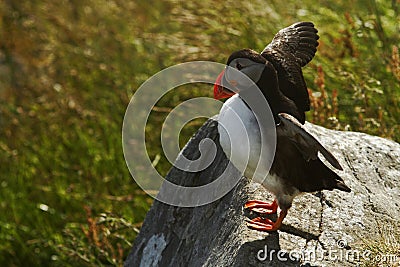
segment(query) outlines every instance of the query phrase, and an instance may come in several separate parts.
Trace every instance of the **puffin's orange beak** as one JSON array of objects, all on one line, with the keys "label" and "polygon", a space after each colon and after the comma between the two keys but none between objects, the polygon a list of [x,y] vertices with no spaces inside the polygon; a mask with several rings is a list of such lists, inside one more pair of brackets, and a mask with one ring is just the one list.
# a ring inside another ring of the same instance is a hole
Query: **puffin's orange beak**
[{"label": "puffin's orange beak", "polygon": [[221,99],[227,98],[235,94],[235,93],[230,91],[224,87],[223,88],[222,81],[221,81],[225,71],[222,71],[218,76],[216,81],[214,85],[214,98],[218,100]]}]

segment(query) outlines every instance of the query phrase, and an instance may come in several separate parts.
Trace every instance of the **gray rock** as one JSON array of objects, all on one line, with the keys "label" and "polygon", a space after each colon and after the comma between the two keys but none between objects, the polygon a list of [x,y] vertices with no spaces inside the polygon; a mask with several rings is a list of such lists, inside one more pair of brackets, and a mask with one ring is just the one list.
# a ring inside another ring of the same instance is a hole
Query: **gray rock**
[{"label": "gray rock", "polygon": [[[262,187],[243,177],[239,179],[237,186],[222,198],[210,204],[194,208],[184,208],[171,206],[155,201],[146,218],[129,256],[126,260],[125,266],[354,266],[364,257],[370,256],[362,248],[362,240],[371,240],[383,225],[398,225],[400,216],[400,145],[392,141],[361,133],[333,131],[306,122],[306,127],[327,148],[336,156],[345,170],[337,172],[352,190],[351,194],[338,191],[326,191],[303,195],[296,198],[280,230],[268,233],[259,232],[246,227],[245,219],[256,216],[243,210],[244,203],[249,199],[272,200],[271,195]],[[240,175],[236,169],[230,165],[218,144],[217,155],[212,165],[203,171],[196,173],[189,173],[172,168],[166,178],[177,184],[191,186],[209,183],[228,166],[230,174],[234,177]],[[189,142],[183,152],[186,157],[194,159],[199,156],[198,145],[203,138],[208,137],[218,142],[217,122],[210,118]]]}]

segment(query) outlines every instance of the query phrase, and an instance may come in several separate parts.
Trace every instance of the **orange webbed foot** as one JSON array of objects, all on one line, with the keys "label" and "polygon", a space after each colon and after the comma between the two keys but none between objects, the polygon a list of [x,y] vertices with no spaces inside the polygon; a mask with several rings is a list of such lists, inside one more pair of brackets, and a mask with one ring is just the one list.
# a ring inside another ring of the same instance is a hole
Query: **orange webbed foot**
[{"label": "orange webbed foot", "polygon": [[252,229],[260,231],[268,231],[266,232],[274,231],[278,230],[282,224],[283,219],[284,219],[287,214],[287,210],[282,210],[280,213],[278,218],[276,222],[273,222],[272,220],[265,218],[258,217],[247,222],[247,226]]},{"label": "orange webbed foot", "polygon": [[271,203],[255,200],[250,200],[249,202],[248,200],[244,206],[244,207],[260,214],[275,214],[277,211],[278,206],[276,200],[275,200]]}]

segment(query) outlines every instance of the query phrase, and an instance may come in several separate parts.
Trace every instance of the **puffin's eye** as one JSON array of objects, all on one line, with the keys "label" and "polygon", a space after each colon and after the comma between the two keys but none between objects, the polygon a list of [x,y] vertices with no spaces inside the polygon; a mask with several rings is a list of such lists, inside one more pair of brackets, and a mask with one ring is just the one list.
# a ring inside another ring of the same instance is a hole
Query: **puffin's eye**
[{"label": "puffin's eye", "polygon": [[236,62],[236,67],[239,71],[240,70],[243,68],[241,64],[238,62]]}]

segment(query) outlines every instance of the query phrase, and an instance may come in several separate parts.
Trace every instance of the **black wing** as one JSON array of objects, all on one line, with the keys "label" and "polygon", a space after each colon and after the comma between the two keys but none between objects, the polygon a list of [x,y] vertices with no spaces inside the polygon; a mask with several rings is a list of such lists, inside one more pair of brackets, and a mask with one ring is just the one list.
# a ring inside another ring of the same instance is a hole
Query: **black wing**
[{"label": "black wing", "polygon": [[299,22],[279,31],[275,36],[272,41],[261,53],[261,55],[272,63],[276,69],[278,73],[280,90],[289,98],[294,101],[298,109],[302,112],[310,110],[310,103],[306,84],[304,80],[301,68],[311,61],[317,51],[318,41],[319,37],[313,23],[309,22]]},{"label": "black wing", "polygon": [[335,157],[318,142],[311,134],[307,132],[299,122],[292,116],[288,114],[284,113],[280,113],[278,116],[280,120],[280,123],[277,127],[277,134],[286,137],[293,142],[301,153],[303,157],[306,161],[314,160],[318,159],[318,150],[332,166],[339,170],[343,170],[341,166]]},{"label": "black wing", "polygon": [[[276,128],[278,141],[276,150],[281,149],[275,155],[275,157],[280,157],[280,164],[274,162],[271,171],[279,172],[281,176],[301,191],[304,192],[313,192],[326,189],[329,190],[338,189],[349,193],[351,190],[344,182],[342,178],[325,165],[318,157],[318,151],[322,154],[333,167],[342,170],[341,166],[335,157],[318,142],[312,135],[308,133],[296,119],[290,115],[283,113],[279,113],[280,123]],[[304,161],[299,161],[299,157],[303,157]],[[289,142],[282,142],[282,140],[289,140]],[[284,160],[284,165],[281,164]]]}]

